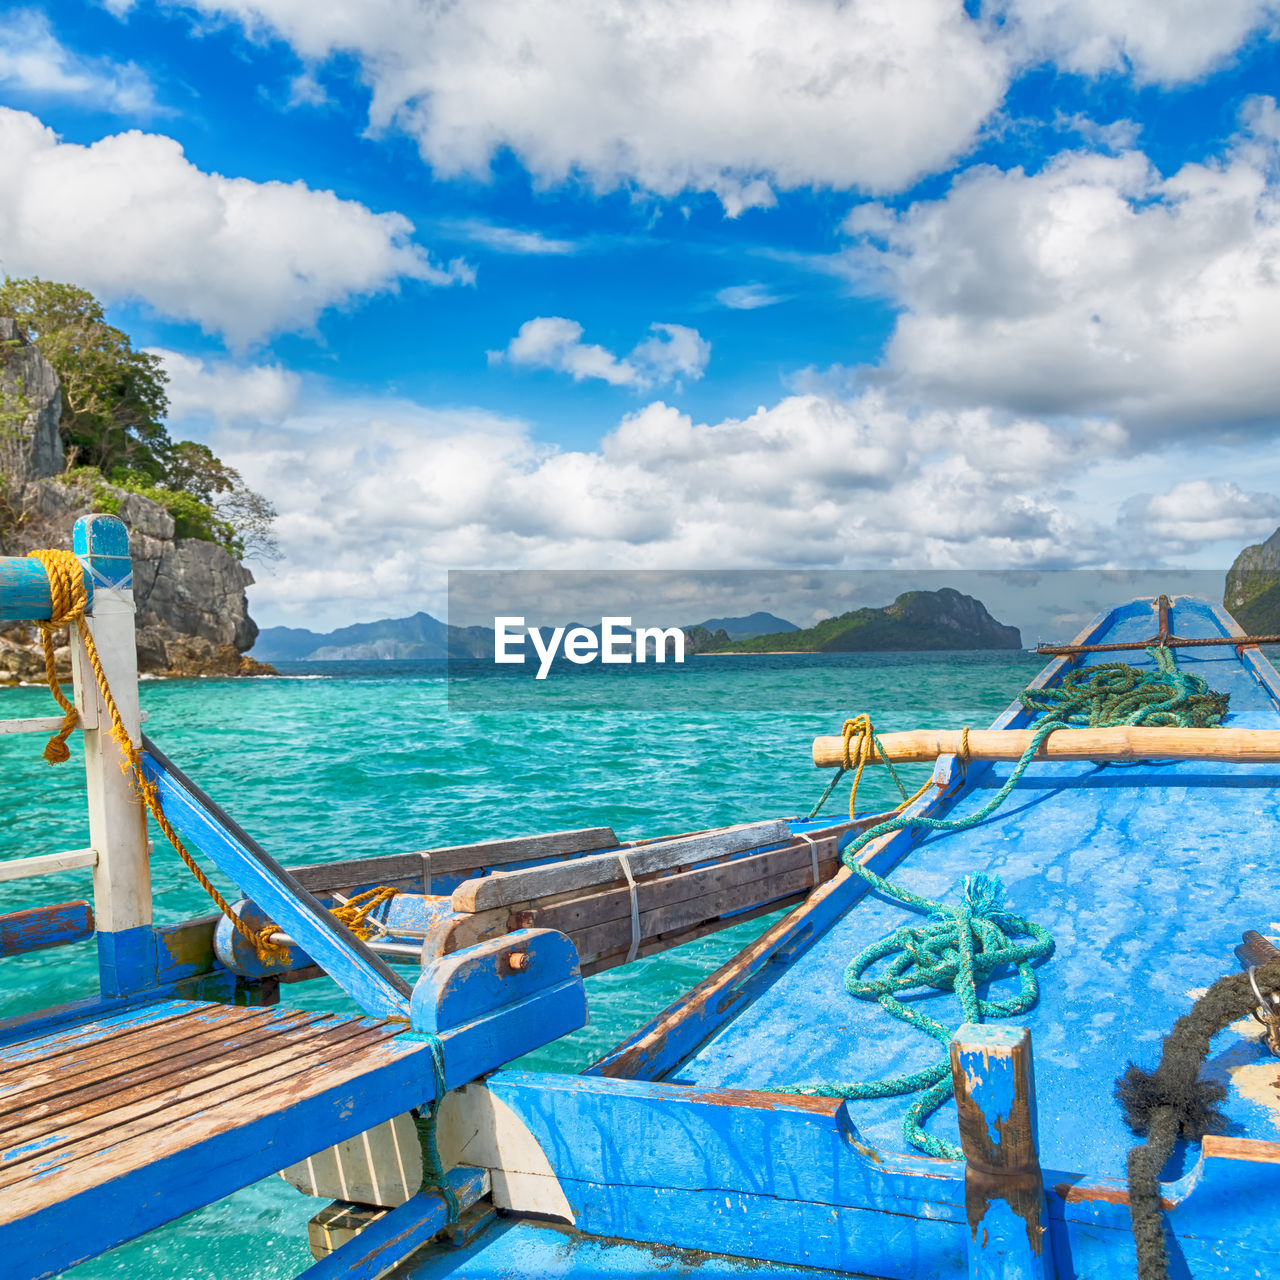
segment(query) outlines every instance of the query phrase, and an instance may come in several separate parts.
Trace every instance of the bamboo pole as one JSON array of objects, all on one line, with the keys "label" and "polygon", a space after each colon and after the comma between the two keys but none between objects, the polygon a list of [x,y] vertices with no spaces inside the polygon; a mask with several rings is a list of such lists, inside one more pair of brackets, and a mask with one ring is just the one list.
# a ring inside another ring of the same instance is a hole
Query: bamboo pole
[{"label": "bamboo pole", "polygon": [[[1280,762],[1280,731],[1219,728],[1123,726],[1107,728],[1055,730],[1042,746],[1038,758],[1073,760],[1186,759],[1249,763]],[[931,761],[945,754],[961,754],[961,730],[915,730],[877,735],[892,762]],[[1018,760],[1033,738],[1033,730],[970,730],[968,736],[968,758],[979,760]],[[820,768],[840,767],[844,757],[843,738],[836,736],[815,737],[812,748],[814,764]]]}]

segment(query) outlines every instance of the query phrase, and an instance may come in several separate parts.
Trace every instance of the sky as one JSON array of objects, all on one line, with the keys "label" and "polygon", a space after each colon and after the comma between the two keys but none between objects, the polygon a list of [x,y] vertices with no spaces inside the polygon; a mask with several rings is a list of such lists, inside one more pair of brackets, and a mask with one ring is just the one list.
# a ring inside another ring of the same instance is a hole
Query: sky
[{"label": "sky", "polygon": [[277,506],[280,561],[252,565],[251,611],[261,625],[332,626],[446,607],[446,572],[461,569],[1215,569],[1280,526],[1280,0],[436,0],[60,0],[0,7],[0,270],[88,287],[138,346],[160,354],[169,377],[171,435],[207,442]]}]

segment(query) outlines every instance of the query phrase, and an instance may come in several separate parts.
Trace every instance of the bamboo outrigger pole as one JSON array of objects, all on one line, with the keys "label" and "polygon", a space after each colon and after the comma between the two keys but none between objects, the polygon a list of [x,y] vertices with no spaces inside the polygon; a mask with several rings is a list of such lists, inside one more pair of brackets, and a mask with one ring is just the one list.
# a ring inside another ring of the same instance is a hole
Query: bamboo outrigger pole
[{"label": "bamboo outrigger pole", "polygon": [[[1219,728],[1121,726],[1108,728],[1063,729],[1053,732],[1043,745],[1036,758],[1068,760],[1188,759],[1250,763],[1280,762],[1280,731]],[[931,730],[879,733],[879,741],[891,762],[931,761],[944,754],[964,755],[961,730]],[[1031,742],[1034,730],[969,730],[967,757],[977,760],[1018,760]],[[844,764],[844,739],[839,736],[820,736],[813,740],[813,763],[820,768],[834,768]],[[873,751],[870,760],[879,762],[883,757]]]}]

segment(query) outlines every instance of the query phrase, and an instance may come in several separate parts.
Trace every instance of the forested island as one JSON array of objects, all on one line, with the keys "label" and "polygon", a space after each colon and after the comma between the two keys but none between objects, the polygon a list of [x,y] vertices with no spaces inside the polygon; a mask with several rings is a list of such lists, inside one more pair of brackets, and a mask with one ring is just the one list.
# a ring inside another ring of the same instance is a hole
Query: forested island
[{"label": "forested island", "polygon": [[979,600],[948,587],[935,591],[911,591],[899,595],[892,605],[881,608],[861,608],[821,621],[811,628],[766,634],[732,642],[708,651],[716,653],[930,651],[1016,649],[1022,647],[1019,629],[998,623]]}]

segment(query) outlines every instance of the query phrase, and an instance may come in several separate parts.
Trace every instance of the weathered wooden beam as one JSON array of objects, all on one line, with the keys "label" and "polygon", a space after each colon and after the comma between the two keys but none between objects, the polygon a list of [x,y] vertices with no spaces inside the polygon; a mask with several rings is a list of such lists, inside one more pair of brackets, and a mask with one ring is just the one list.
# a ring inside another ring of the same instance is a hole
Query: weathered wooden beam
[{"label": "weathered wooden beam", "polygon": [[965,1154],[965,1202],[970,1232],[969,1273],[972,1280],[1053,1280],[1054,1268],[1047,1226],[1046,1203],[1038,1153],[1035,1097],[1030,1034],[1024,1027],[967,1023],[959,1027],[951,1040],[950,1055],[962,1146]]},{"label": "weathered wooden beam", "polygon": [[291,866],[286,869],[296,882],[311,893],[349,890],[364,885],[392,885],[403,888],[410,882],[424,893],[430,893],[431,867],[429,854],[410,853],[344,860],[318,864]]},{"label": "weathered wooden beam", "polygon": [[959,1164],[871,1150],[853,1129],[844,1100],[710,1087],[503,1071],[446,1098],[438,1127],[442,1157],[491,1169],[495,1205],[517,1212],[559,1217],[585,1234],[640,1240],[755,1259],[762,1274],[772,1274],[769,1263],[812,1267],[816,1273],[900,1277],[964,1275],[967,1229]]},{"label": "weathered wooden beam", "polygon": [[88,848],[0,862],[0,882],[19,880],[68,870],[92,867],[96,865],[98,858],[96,849]]},{"label": "weathered wooden beam", "polygon": [[565,857],[592,851],[613,848],[620,843],[612,829],[608,826],[560,831],[544,834],[430,849],[423,851],[431,857],[433,874],[443,875],[546,858]]},{"label": "weathered wooden beam", "polygon": [[[704,922],[759,906],[815,888],[812,866],[807,858],[803,865],[767,877],[728,887],[639,913],[639,939],[646,940],[678,933]],[[631,921],[628,917],[603,922],[583,929],[568,931],[584,960],[627,946],[631,940]],[[818,863],[818,883],[835,871],[838,863],[833,853]]]},{"label": "weathered wooden beam", "polygon": [[0,720],[0,734],[41,733],[53,733],[59,730],[64,718],[60,715],[49,717],[34,717]]},{"label": "weathered wooden beam", "polygon": [[94,917],[88,901],[76,901],[67,903],[40,907],[0,915],[0,957],[27,953],[69,944],[92,937],[94,933]]},{"label": "weathered wooden beam", "polygon": [[[452,894],[454,911],[475,912],[520,903],[557,893],[586,889],[626,878],[621,855],[604,853],[550,865],[505,872],[463,882]],[[790,842],[791,834],[786,822],[780,819],[768,822],[740,825],[687,838],[651,843],[626,850],[625,855],[633,876],[706,861],[757,848]]]},{"label": "weathered wooden beam", "polygon": [[[642,921],[647,913],[797,871],[812,870],[813,857],[810,843],[798,841],[785,849],[738,857],[713,866],[659,875],[637,881],[636,895]],[[552,928],[569,933],[618,920],[630,920],[631,891],[625,886],[566,898],[546,904],[536,902],[521,916],[520,925]],[[816,842],[819,863],[833,861],[837,855],[837,838],[829,837]]]},{"label": "weathered wooden beam", "polygon": [[[659,935],[641,943],[635,958],[640,959],[666,951],[728,928],[734,927],[759,917],[802,904],[809,895],[807,891],[773,899],[753,907],[708,920],[689,928]],[[585,976],[596,974],[628,963],[629,945],[582,961],[582,971]]]},{"label": "weathered wooden beam", "polygon": [[[1280,762],[1280,731],[1221,728],[1192,728],[1131,726],[1109,728],[1055,730],[1043,744],[1036,758],[1076,760],[1182,759],[1256,763]],[[962,731],[930,729],[877,735],[891,762],[930,761],[946,754],[962,754]],[[968,757],[977,760],[1018,760],[1030,744],[1034,729],[1001,729],[997,730],[971,730],[968,735]],[[824,735],[813,740],[812,752],[815,765],[820,768],[839,767],[843,762],[843,738]]]}]

